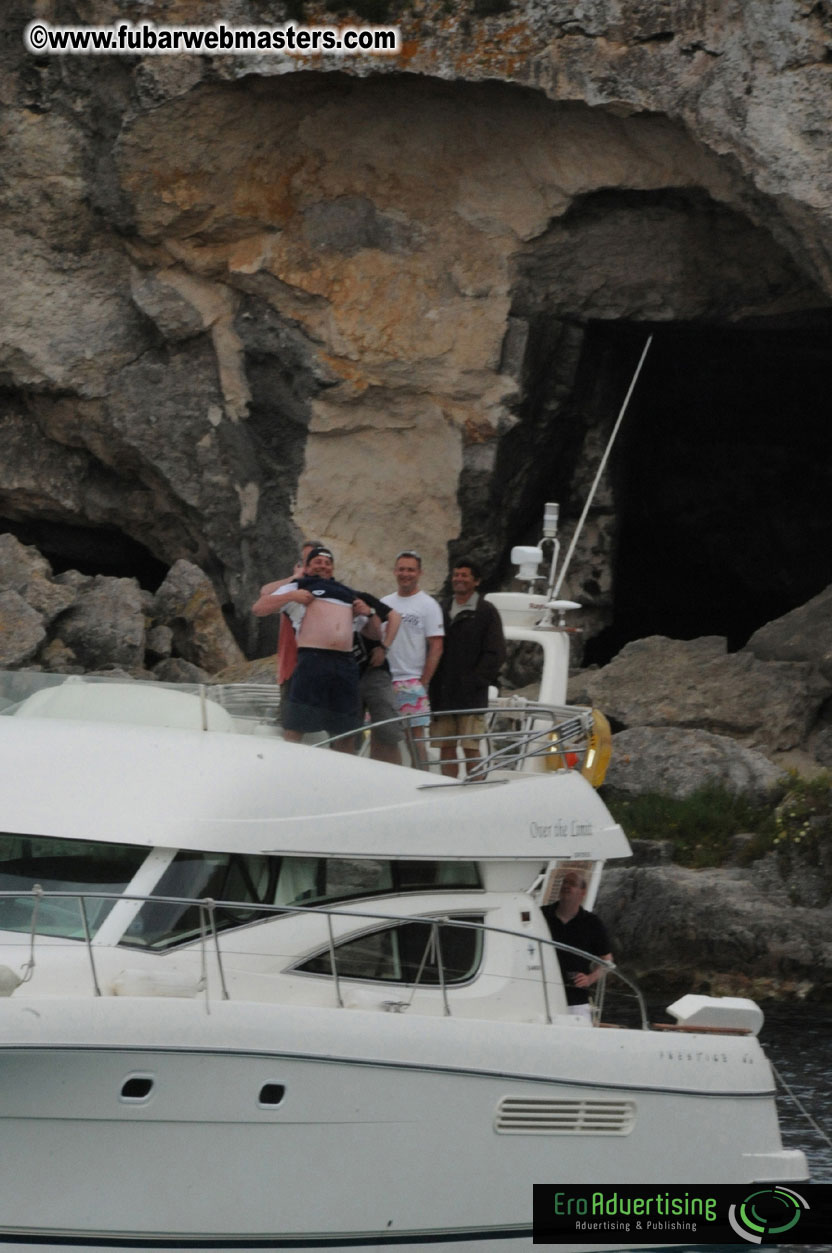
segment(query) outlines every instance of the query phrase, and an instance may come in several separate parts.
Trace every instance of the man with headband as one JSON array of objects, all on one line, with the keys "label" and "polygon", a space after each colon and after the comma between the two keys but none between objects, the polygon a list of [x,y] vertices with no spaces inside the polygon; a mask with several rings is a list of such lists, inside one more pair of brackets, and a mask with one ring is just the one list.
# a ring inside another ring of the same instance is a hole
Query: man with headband
[{"label": "man with headband", "polygon": [[380,630],[371,609],[354,590],[334,580],[334,559],[331,551],[321,544],[309,550],[303,575],[259,599],[251,609],[258,616],[283,611],[291,618],[297,635],[298,662],[290,683],[283,719],[284,738],[297,743],[307,733],[323,730],[332,736],[345,735],[334,747],[343,751],[353,751],[355,739],[345,733],[356,730],[361,721],[358,667],[352,654],[354,619],[363,616],[367,621],[359,626],[369,635],[380,638]]}]

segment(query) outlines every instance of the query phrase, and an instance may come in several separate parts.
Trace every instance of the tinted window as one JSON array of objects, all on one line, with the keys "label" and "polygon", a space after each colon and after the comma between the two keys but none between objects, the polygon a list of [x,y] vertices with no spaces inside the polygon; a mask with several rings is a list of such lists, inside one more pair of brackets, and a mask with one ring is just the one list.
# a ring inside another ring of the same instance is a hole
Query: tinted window
[{"label": "tinted window", "polygon": [[[30,892],[36,883],[46,890],[80,893],[91,892],[112,893],[117,900],[149,853],[147,849],[134,846],[46,837],[32,837],[0,833],[0,891]],[[38,934],[75,939],[84,939],[84,925],[78,896],[38,901],[36,924]],[[22,896],[9,899],[0,898],[0,930],[29,931],[32,925],[33,897]],[[85,904],[90,935],[94,935],[114,905],[115,899],[97,900],[87,896]]]},{"label": "tinted window", "polygon": [[[465,982],[473,977],[480,964],[482,952],[482,932],[478,926],[456,926],[451,922],[444,922],[436,926],[426,922],[407,922],[363,934],[335,945],[336,969],[340,978],[348,978],[433,986]],[[300,971],[332,976],[331,952],[326,950],[295,968]],[[468,923],[482,923],[483,917],[466,917]],[[440,959],[442,976],[440,980]]]},{"label": "tinted window", "polygon": [[[214,918],[217,929],[222,930],[248,923],[263,915],[256,907],[272,903],[281,859],[263,856],[222,853],[212,854],[180,850],[162,876],[153,892],[153,897],[206,898],[235,903],[216,907]],[[151,899],[140,910],[124,934],[122,943],[154,948],[164,947],[196,938],[209,923],[207,915],[203,921],[199,904],[169,902]]]},{"label": "tinted window", "polygon": [[[476,863],[394,862],[385,860],[285,857],[179,851],[153,891],[153,897],[206,898],[239,904],[217,906],[214,917],[218,931],[272,917],[261,906],[301,906],[334,905],[350,899],[434,889],[482,886]],[[143,906],[123,937],[122,943],[160,949],[199,938],[203,928],[199,905],[152,901]]]},{"label": "tinted window", "polygon": [[288,857],[283,859],[275,904],[330,904],[354,898],[393,893],[427,891],[434,889],[479,889],[482,885],[476,862],[396,861],[365,859],[307,858]]}]

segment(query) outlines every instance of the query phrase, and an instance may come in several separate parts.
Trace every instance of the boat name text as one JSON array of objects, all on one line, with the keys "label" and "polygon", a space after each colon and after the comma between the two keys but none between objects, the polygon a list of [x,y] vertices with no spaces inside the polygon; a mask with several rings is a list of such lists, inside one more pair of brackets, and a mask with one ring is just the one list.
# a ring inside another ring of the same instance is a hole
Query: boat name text
[{"label": "boat name text", "polygon": [[543,839],[573,837],[591,837],[593,833],[592,823],[581,822],[575,819],[569,821],[560,819],[553,822],[545,824],[530,821],[530,835],[532,839]]},{"label": "boat name text", "polygon": [[[729,1059],[728,1055],[723,1052],[703,1050],[679,1050],[661,1049],[658,1053],[659,1060],[690,1062],[701,1062],[728,1063]],[[744,1053],[739,1060],[741,1064],[749,1064],[753,1065],[755,1060],[752,1054]]]}]

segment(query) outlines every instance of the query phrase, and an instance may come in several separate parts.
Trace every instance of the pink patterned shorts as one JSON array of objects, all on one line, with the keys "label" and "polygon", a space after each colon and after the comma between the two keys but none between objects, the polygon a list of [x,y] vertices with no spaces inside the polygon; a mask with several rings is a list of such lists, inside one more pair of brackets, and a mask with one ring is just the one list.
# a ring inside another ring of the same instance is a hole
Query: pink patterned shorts
[{"label": "pink patterned shorts", "polygon": [[428,726],[430,722],[430,707],[427,693],[424,687],[418,679],[406,679],[404,680],[393,680],[393,687],[400,715],[411,715],[411,726]]}]

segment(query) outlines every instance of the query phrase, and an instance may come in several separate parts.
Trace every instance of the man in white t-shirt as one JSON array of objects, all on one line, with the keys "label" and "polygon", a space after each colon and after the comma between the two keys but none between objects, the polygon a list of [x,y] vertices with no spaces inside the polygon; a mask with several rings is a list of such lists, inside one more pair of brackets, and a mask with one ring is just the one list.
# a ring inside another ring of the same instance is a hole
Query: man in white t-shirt
[{"label": "man in white t-shirt", "polygon": [[430,724],[430,709],[427,690],[440,659],[443,647],[444,625],[442,610],[437,601],[419,588],[422,566],[420,554],[412,550],[404,550],[397,555],[394,570],[398,591],[382,598],[383,602],[398,612],[403,620],[387,655],[399,712],[409,715],[419,762],[426,761],[425,728]]}]

